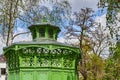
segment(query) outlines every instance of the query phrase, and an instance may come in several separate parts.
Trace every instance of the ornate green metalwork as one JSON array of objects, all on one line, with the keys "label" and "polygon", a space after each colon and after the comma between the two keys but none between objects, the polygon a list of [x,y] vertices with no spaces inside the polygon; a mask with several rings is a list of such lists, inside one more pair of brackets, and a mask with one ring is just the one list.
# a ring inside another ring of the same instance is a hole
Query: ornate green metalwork
[{"label": "ornate green metalwork", "polygon": [[[4,53],[7,59],[8,67],[8,80],[57,80],[78,80],[77,66],[79,55],[79,49],[80,48],[69,45],[57,42],[56,39],[57,31],[59,31],[58,27],[48,24],[42,24],[38,25],[34,25],[28,28],[31,30],[33,37],[33,41],[27,42],[25,42],[13,43],[11,46],[4,48]],[[41,30],[40,32],[38,31],[42,28],[45,29],[45,33],[41,35]],[[49,30],[54,31],[50,34],[49,35]]]}]

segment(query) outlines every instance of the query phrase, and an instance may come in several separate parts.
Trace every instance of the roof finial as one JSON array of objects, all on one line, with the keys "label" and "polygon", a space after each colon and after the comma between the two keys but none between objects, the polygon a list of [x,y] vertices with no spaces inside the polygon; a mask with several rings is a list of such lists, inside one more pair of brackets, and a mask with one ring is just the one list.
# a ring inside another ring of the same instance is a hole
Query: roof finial
[{"label": "roof finial", "polygon": [[48,22],[46,16],[43,17],[43,22]]}]

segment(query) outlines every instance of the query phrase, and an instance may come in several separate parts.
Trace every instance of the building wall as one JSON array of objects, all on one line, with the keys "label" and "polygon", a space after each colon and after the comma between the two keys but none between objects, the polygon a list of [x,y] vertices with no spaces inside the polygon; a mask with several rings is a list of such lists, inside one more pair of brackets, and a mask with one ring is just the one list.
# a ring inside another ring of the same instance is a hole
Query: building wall
[{"label": "building wall", "polygon": [[[0,80],[6,80],[6,63],[5,62],[3,63],[4,62],[0,63]],[[5,70],[5,74],[4,72]],[[4,70],[3,71],[3,69],[4,69]]]}]

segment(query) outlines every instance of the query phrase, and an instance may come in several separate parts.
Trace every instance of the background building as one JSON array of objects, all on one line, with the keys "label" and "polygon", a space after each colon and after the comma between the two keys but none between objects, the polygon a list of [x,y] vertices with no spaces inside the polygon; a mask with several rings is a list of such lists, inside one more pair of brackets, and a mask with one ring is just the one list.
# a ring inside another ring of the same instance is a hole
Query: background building
[{"label": "background building", "polygon": [[4,56],[2,55],[0,55],[0,80],[7,80],[7,76],[6,71],[7,69],[6,66],[7,68],[6,64],[6,60]]}]

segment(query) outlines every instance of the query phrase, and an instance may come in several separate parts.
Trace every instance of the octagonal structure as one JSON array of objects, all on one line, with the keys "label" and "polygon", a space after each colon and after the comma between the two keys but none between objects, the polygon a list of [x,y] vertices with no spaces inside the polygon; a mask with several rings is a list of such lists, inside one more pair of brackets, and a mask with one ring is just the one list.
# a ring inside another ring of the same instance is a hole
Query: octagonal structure
[{"label": "octagonal structure", "polygon": [[77,66],[78,60],[80,53],[79,48],[77,47],[62,43],[56,41],[57,37],[57,33],[58,34],[60,30],[59,27],[46,23],[42,24],[39,24],[31,25],[29,28],[31,32],[33,40],[31,41],[27,41],[14,43],[10,46],[4,48],[4,55],[5,55],[7,59],[8,69],[8,80],[78,80],[78,75]]}]

